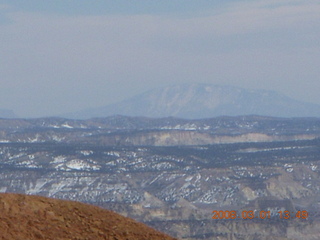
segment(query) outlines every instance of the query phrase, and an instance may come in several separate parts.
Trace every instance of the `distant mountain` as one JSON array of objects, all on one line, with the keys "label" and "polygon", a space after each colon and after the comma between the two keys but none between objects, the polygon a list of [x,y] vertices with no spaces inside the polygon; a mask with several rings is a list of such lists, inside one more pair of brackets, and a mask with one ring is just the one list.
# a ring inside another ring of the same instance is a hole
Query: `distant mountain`
[{"label": "distant mountain", "polygon": [[17,117],[12,110],[6,109],[0,109],[0,118],[17,118]]},{"label": "distant mountain", "polygon": [[171,116],[192,119],[207,118],[219,116],[257,115],[281,117],[320,117],[320,105],[302,102],[293,99],[280,94],[274,91],[264,90],[249,90],[235,87],[204,84],[182,84],[180,85],[170,86],[160,89],[155,89],[114,104],[99,108],[87,110],[66,115],[63,117],[84,119],[85,118],[104,117],[118,114],[130,116],[163,117]]}]

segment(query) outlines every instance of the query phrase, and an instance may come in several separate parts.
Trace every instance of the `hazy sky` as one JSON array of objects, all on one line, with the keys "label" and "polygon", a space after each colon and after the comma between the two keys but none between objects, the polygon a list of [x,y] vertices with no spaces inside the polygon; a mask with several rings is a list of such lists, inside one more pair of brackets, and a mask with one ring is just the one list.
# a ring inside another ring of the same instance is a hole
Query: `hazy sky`
[{"label": "hazy sky", "polygon": [[75,0],[36,0],[0,1],[0,107],[14,110],[16,114],[22,117],[33,117],[55,115],[87,108],[104,106],[153,88],[165,86],[170,84],[196,82],[240,86],[246,88],[258,88],[275,90],[296,99],[320,104],[320,0],[232,0],[126,0],[103,0],[99,1]]}]

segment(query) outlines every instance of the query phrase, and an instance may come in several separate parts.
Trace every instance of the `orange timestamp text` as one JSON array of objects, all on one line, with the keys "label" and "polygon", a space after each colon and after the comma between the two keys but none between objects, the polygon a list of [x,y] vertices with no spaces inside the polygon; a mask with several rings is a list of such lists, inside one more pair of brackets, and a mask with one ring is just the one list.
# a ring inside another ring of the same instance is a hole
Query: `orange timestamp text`
[{"label": "orange timestamp text", "polygon": [[[241,211],[239,214],[236,210],[230,211],[219,211],[215,210],[213,211],[212,212],[212,219],[241,219],[269,219],[272,217],[270,211],[252,211],[254,210],[246,211]],[[307,219],[308,217],[308,211],[298,211],[294,212],[286,211],[278,211],[276,215],[274,216],[278,216],[281,219],[293,219],[291,218]]]}]

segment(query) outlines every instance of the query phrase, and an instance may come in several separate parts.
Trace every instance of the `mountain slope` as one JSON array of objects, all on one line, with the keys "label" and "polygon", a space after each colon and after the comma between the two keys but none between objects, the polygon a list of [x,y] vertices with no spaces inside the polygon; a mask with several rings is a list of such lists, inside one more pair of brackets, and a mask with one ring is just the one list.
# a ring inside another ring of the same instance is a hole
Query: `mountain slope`
[{"label": "mountain slope", "polygon": [[12,194],[0,194],[0,209],[1,213],[0,218],[0,238],[9,240],[14,239],[76,239],[80,240],[89,239],[106,239],[123,240],[127,239],[138,240],[172,240],[174,239],[140,223],[107,210],[77,202],[49,199],[44,197]]},{"label": "mountain slope", "polygon": [[171,116],[191,119],[198,118],[207,118],[225,115],[231,116],[244,115],[260,115],[282,117],[320,117],[320,105],[301,102],[279,94],[277,92],[264,90],[248,90],[234,87],[205,84],[182,84],[149,91],[118,103],[95,109],[87,110],[67,115],[65,117],[74,118],[83,118],[104,117],[118,114],[132,116],[163,117]]}]

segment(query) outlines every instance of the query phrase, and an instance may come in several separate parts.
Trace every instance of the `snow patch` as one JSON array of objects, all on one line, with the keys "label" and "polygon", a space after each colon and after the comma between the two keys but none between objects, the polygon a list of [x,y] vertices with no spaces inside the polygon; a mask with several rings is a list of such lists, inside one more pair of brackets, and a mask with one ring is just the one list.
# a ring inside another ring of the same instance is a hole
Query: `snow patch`
[{"label": "snow patch", "polygon": [[67,157],[62,156],[59,156],[55,157],[53,161],[50,162],[54,164],[57,163],[61,163],[65,162],[66,158]]},{"label": "snow patch", "polygon": [[73,128],[75,128],[67,123],[66,123],[61,125],[62,127],[72,129]]},{"label": "snow patch", "polygon": [[80,159],[74,159],[66,163],[66,167],[70,168],[68,169],[79,170],[99,170],[101,167],[98,165],[92,165],[85,161]]}]

